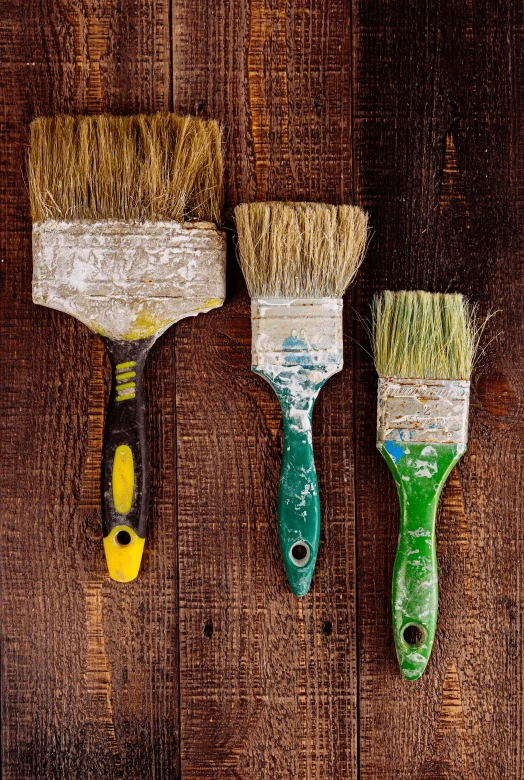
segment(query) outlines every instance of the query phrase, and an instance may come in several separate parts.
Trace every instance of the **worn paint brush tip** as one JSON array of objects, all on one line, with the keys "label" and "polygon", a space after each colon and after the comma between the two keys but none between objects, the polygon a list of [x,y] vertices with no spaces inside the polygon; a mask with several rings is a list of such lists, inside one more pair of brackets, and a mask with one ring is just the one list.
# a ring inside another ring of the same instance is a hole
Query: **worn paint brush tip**
[{"label": "worn paint brush tip", "polygon": [[378,374],[382,377],[465,380],[470,380],[484,324],[477,321],[476,310],[461,294],[445,294],[420,291],[383,291],[375,296],[372,306],[372,317],[371,334],[374,359]]},{"label": "worn paint brush tip", "polygon": [[215,121],[164,113],[151,115],[117,116],[59,116],[38,118],[31,123],[29,161],[29,189],[33,222],[71,220],[174,221],[199,221],[220,222],[223,202],[223,165],[221,145],[221,129]]},{"label": "worn paint brush tip", "polygon": [[341,297],[356,275],[364,256],[368,235],[368,216],[361,208],[346,205],[336,206],[319,203],[287,202],[261,202],[238,205],[235,210],[239,247],[239,260],[251,298],[304,298]]}]

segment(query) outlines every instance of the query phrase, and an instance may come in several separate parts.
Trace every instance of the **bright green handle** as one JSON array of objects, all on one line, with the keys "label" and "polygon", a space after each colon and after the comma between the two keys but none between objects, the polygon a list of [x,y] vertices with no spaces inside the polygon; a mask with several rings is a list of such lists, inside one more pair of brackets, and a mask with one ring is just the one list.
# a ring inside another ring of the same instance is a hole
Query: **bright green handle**
[{"label": "bright green handle", "polygon": [[393,575],[392,603],[393,630],[398,659],[402,675],[407,679],[418,679],[425,670],[432,648],[435,634],[438,610],[438,582],[435,528],[436,511],[440,494],[450,472],[465,451],[465,445],[416,443],[388,441],[377,444],[395,478],[400,502],[400,531]]},{"label": "bright green handle", "polygon": [[327,378],[321,371],[295,367],[274,373],[257,369],[253,369],[270,383],[278,396],[283,411],[284,435],[283,450],[278,501],[278,530],[280,546],[287,577],[293,593],[297,596],[307,595],[313,575],[318,551],[321,518],[318,485],[314,460],[311,423],[314,404],[319,391]]}]

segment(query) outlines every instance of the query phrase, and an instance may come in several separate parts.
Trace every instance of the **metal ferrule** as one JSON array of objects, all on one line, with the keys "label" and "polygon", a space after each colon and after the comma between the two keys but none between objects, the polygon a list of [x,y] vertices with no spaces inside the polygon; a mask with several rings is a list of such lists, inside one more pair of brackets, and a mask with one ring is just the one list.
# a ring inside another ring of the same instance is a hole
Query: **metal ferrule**
[{"label": "metal ferrule", "polygon": [[330,298],[308,299],[260,299],[252,299],[252,365],[255,370],[264,371],[293,366],[328,371],[329,375],[341,370],[343,363],[342,318],[342,299]]},{"label": "metal ferrule", "polygon": [[134,339],[157,335],[179,319],[221,305],[225,297],[226,237],[213,223],[141,222],[110,220],[61,222],[52,220],[33,224],[33,299],[36,303],[60,310],[72,315],[100,334],[115,339]]},{"label": "metal ferrule", "polygon": [[380,377],[378,387],[377,441],[381,442],[390,441],[406,441],[426,443],[459,444],[467,445],[469,397],[471,383],[467,380],[414,379]]}]

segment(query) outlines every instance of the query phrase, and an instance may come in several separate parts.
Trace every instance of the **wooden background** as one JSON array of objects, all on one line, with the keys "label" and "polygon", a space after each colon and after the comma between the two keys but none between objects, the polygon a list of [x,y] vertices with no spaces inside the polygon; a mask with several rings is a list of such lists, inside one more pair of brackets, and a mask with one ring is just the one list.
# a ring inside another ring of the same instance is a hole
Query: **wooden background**
[{"label": "wooden background", "polygon": [[[523,596],[521,581],[524,413],[523,138],[523,4],[493,0],[0,0],[1,91],[0,268],[2,282],[0,500],[2,778],[182,778],[186,780],[446,780],[522,778]],[[248,199],[307,199],[357,203],[369,210],[374,233],[365,264],[345,304],[345,370],[328,382],[317,403],[314,428],[323,511],[323,534],[313,587],[307,598],[297,601],[286,586],[274,522],[281,443],[280,407],[269,386],[250,372],[250,303],[231,249],[226,306],[173,327],[154,348],[147,370],[152,459],[151,530],[140,579],[126,587],[108,580],[102,548],[98,484],[104,400],[108,390],[108,366],[98,339],[70,317],[31,304],[31,232],[25,169],[28,123],[37,115],[59,112],[149,112],[167,109],[222,120],[227,134],[227,207]],[[397,669],[390,623],[390,585],[398,522],[395,484],[374,446],[376,379],[357,314],[366,317],[372,292],[385,287],[466,292],[484,311],[500,310],[489,333],[502,332],[478,368],[473,384],[469,450],[444,490],[438,528],[441,598],[437,639],[428,669],[419,683],[404,682]]]}]

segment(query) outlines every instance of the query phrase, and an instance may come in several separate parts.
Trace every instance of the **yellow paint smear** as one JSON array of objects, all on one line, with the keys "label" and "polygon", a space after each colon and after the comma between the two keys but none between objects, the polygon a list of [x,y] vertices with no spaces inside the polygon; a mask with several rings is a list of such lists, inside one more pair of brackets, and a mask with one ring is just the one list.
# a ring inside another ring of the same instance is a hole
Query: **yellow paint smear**
[{"label": "yellow paint smear", "polygon": [[121,445],[116,449],[113,462],[112,477],[112,488],[113,500],[116,511],[120,514],[127,514],[131,508],[133,502],[134,488],[134,468],[133,455],[129,446],[125,445]]},{"label": "yellow paint smear", "polygon": [[159,320],[145,310],[141,310],[137,315],[134,321],[133,327],[122,337],[126,340],[136,340],[146,338],[155,334],[155,333],[171,323],[172,319],[163,320]]},{"label": "yellow paint smear", "polygon": [[[137,313],[132,326],[128,331],[121,336],[122,339],[132,341],[147,338],[164,329],[173,323],[173,318],[163,319],[159,319],[146,310],[143,309]],[[223,305],[223,300],[216,298],[210,298],[203,303],[202,307],[194,310],[194,313],[211,309]],[[89,326],[97,333],[102,336],[106,335],[97,322],[92,321]]]}]

